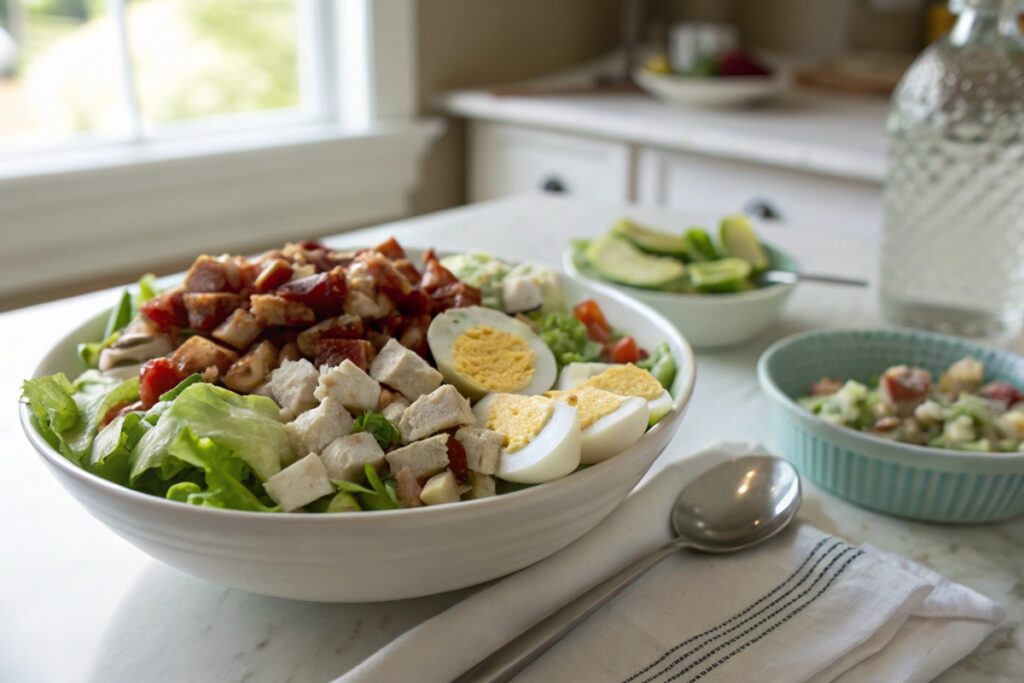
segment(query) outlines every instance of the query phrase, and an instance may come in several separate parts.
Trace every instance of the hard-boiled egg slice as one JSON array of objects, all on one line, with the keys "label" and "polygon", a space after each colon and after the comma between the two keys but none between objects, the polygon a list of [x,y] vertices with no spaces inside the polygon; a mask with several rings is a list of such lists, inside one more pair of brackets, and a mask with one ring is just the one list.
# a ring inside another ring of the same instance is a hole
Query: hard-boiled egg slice
[{"label": "hard-boiled egg slice", "polygon": [[594,464],[605,460],[627,449],[642,437],[648,426],[648,402],[641,397],[625,397],[595,388],[581,388],[576,390],[547,392],[556,401],[576,408],[581,423],[581,463]]},{"label": "hard-boiled egg slice", "polygon": [[564,368],[559,378],[559,389],[569,389],[587,386],[607,391],[623,396],[633,396],[643,398],[648,401],[649,423],[653,425],[672,409],[673,400],[668,391],[663,388],[656,378],[647,371],[630,364],[571,363]]},{"label": "hard-boiled egg slice", "polygon": [[581,454],[581,434],[579,418],[575,409],[546,397],[509,394],[492,394],[479,401],[473,409],[478,425],[502,434],[504,441],[496,476],[507,481],[530,484],[544,483],[568,475],[579,466]]},{"label": "hard-boiled egg slice", "polygon": [[438,368],[448,382],[472,399],[477,399],[489,393],[538,394],[550,389],[556,378],[557,366],[551,350],[527,324],[496,310],[477,306],[449,310],[435,317],[428,329],[427,340]]}]

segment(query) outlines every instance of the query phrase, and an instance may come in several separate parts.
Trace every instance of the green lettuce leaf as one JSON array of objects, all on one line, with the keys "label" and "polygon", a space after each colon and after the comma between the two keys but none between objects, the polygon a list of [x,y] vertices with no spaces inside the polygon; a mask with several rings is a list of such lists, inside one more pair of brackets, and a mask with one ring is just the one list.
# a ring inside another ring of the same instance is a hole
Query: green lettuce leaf
[{"label": "green lettuce leaf", "polygon": [[105,427],[94,439],[88,459],[83,465],[89,471],[110,481],[126,486],[129,482],[130,454],[144,433],[152,426],[143,419],[143,412],[132,412],[118,417]]}]

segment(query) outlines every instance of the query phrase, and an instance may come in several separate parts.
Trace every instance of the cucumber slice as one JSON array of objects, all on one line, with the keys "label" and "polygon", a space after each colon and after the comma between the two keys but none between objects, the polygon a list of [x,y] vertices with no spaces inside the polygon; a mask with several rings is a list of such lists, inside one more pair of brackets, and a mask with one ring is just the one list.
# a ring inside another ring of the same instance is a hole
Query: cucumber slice
[{"label": "cucumber slice", "polygon": [[728,258],[715,261],[704,262],[691,264],[689,268],[689,278],[698,291],[715,293],[734,292],[741,291],[748,288],[750,275],[752,271],[750,263],[740,258]]},{"label": "cucumber slice", "polygon": [[688,255],[692,261],[711,261],[721,258],[714,246],[710,237],[706,231],[699,227],[695,227],[688,230],[684,236],[688,244]]},{"label": "cucumber slice", "polygon": [[722,248],[726,255],[747,261],[757,271],[769,269],[770,261],[762,247],[748,218],[741,215],[724,217],[720,225],[720,240]]},{"label": "cucumber slice", "polygon": [[648,255],[638,249],[628,242],[612,236],[605,236],[591,242],[586,249],[586,257],[590,264],[603,278],[622,284],[645,288],[657,288],[680,279],[685,275],[686,269],[682,262],[673,258]]},{"label": "cucumber slice", "polygon": [[641,250],[652,254],[685,258],[689,256],[689,244],[685,238],[644,227],[623,216],[611,228],[611,234],[624,238]]}]

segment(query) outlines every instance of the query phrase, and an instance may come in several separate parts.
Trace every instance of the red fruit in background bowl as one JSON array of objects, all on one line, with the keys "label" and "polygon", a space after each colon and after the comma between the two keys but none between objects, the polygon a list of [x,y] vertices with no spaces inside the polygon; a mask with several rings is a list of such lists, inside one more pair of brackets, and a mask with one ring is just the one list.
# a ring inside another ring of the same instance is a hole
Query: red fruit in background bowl
[{"label": "red fruit in background bowl", "polygon": [[721,54],[718,58],[718,74],[723,77],[754,76],[771,76],[771,71],[762,65],[750,55],[740,50],[733,50]]}]

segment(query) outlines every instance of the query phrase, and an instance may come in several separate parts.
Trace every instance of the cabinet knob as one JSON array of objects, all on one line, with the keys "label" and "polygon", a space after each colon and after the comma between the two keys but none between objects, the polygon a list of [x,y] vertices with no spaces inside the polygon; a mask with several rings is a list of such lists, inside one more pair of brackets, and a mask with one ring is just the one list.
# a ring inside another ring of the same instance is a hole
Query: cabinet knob
[{"label": "cabinet knob", "polygon": [[542,182],[541,187],[542,191],[549,193],[563,194],[568,192],[568,189],[563,181],[556,176],[549,176]]},{"label": "cabinet knob", "polygon": [[769,220],[773,221],[782,219],[782,213],[772,202],[766,199],[755,198],[747,202],[743,208],[743,212],[749,215],[765,220]]}]

